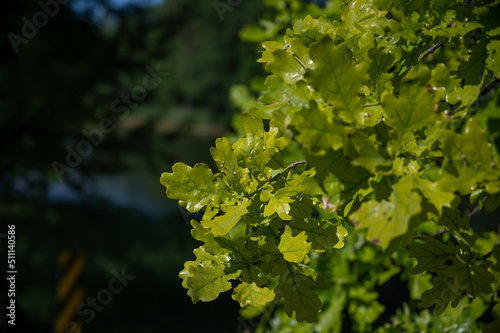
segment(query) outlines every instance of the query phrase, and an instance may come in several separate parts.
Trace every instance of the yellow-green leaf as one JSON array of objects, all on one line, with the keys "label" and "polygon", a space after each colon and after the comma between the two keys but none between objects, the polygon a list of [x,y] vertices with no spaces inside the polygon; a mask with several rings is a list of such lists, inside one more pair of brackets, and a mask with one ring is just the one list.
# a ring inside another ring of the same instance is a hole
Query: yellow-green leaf
[{"label": "yellow-green leaf", "polygon": [[286,224],[284,233],[282,234],[278,248],[283,255],[285,260],[291,262],[298,263],[302,262],[311,249],[311,243],[307,241],[307,237],[305,231],[301,232],[297,236],[293,237],[292,234],[292,229]]},{"label": "yellow-green leaf", "polygon": [[269,288],[265,287],[260,288],[254,283],[249,284],[244,282],[239,285],[233,290],[232,298],[240,303],[241,307],[256,307],[263,306],[270,302],[274,299],[275,295]]},{"label": "yellow-green leaf", "polygon": [[368,228],[367,238],[372,241],[380,245],[384,248],[388,247],[391,240],[406,233],[408,229],[409,219],[421,212],[421,197],[416,193],[412,191],[412,182],[403,179],[396,184],[389,200],[384,200],[380,202],[373,199],[362,204],[359,210],[351,214],[350,218],[357,223],[359,228]]},{"label": "yellow-green leaf", "polygon": [[310,55],[315,67],[306,74],[306,80],[313,88],[318,90],[321,94],[334,108],[337,111],[340,118],[349,123],[354,122],[362,111],[361,103],[359,97],[363,84],[367,77],[367,66],[355,66],[352,62],[352,56],[349,51],[341,46],[337,46],[330,37],[325,36],[318,42],[312,45],[310,49]]},{"label": "yellow-green leaf", "polygon": [[237,199],[237,196],[233,195],[227,187],[222,181],[215,181],[213,173],[206,164],[197,164],[192,168],[182,163],[176,163],[172,168],[172,173],[162,173],[160,181],[166,188],[166,193],[169,198],[178,200],[185,203],[186,209],[190,212],[196,212],[208,204],[211,203],[216,205]]},{"label": "yellow-green leaf", "polygon": [[222,207],[223,215],[217,216],[210,220],[206,221],[202,221],[203,226],[211,228],[210,232],[216,236],[226,235],[236,224],[241,218],[244,215],[248,212],[247,209],[251,204],[251,201],[245,198],[238,202],[236,206]]}]

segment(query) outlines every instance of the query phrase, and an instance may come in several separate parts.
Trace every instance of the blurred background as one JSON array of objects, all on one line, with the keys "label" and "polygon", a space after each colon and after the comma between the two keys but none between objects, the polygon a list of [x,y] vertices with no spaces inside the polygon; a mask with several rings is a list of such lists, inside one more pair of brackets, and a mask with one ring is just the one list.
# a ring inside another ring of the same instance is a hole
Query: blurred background
[{"label": "blurred background", "polygon": [[[213,167],[209,150],[218,136],[237,134],[238,114],[250,108],[262,89],[265,76],[262,65],[257,62],[262,41],[277,39],[296,19],[325,13],[332,18],[338,18],[340,1],[270,0],[49,0],[31,1],[3,0],[0,9],[2,38],[0,44],[0,231],[1,275],[7,271],[7,225],[15,224],[16,231],[16,332],[56,332],[55,321],[78,321],[73,308],[81,303],[82,332],[249,332],[255,324],[246,324],[238,314],[239,305],[231,300],[229,292],[222,294],[217,301],[193,305],[178,277],[185,261],[194,259],[192,250],[200,245],[190,237],[189,219],[196,218],[179,209],[176,202],[168,200],[159,181],[161,172],[170,172],[173,164],[180,161],[190,165],[203,161]],[[4,276],[0,281],[0,332],[6,332],[7,282]],[[118,288],[117,275],[121,275],[123,288]],[[67,332],[79,332],[73,326]]]}]

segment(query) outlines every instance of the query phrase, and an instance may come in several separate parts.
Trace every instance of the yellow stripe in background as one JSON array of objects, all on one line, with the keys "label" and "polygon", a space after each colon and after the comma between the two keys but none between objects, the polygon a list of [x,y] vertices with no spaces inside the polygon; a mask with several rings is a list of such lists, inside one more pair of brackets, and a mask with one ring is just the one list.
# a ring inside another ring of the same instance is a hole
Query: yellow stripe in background
[{"label": "yellow stripe in background", "polygon": [[67,304],[65,304],[56,318],[55,323],[55,332],[65,332],[65,327],[71,320],[81,328],[81,322],[76,316],[76,312],[78,305],[82,302],[83,298],[83,288],[77,287],[74,292],[71,296]]},{"label": "yellow stripe in background", "polygon": [[63,250],[61,254],[60,254],[58,266],[63,269],[65,269],[71,257],[71,255],[70,251],[66,250]]},{"label": "yellow stripe in background", "polygon": [[76,259],[71,267],[67,271],[63,277],[62,277],[58,287],[56,296],[56,300],[60,302],[66,297],[71,288],[76,282],[83,269],[84,264],[85,260],[83,255],[77,255]]}]

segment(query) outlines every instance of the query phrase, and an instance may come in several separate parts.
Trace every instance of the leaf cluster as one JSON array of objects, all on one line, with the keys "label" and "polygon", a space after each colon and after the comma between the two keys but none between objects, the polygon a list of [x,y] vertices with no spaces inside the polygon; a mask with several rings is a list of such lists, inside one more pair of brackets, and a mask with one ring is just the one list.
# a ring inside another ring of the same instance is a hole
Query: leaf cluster
[{"label": "leaf cluster", "polygon": [[[193,221],[193,237],[206,243],[195,251],[196,261],[187,262],[180,276],[193,300],[211,301],[221,292],[231,288],[230,279],[241,280],[232,297],[243,305],[260,307],[271,301],[283,300],[285,313],[299,321],[313,322],[322,302],[314,290],[326,287],[324,276],[311,262],[311,255],[342,247],[348,228],[365,229],[367,239],[388,253],[407,247],[418,265],[411,272],[432,274],[432,285],[422,295],[423,307],[432,307],[437,314],[444,312],[449,303],[455,308],[464,295],[475,298],[482,294],[495,296],[499,287],[498,248],[496,242],[483,241],[458,209],[461,199],[470,198],[471,204],[493,211],[499,207],[500,173],[492,119],[496,119],[498,93],[494,88],[500,78],[498,54],[499,25],[494,18],[500,10],[496,1],[479,1],[471,5],[460,1],[433,1],[427,2],[355,0],[340,4],[340,21],[308,16],[288,29],[282,41],[265,41],[261,59],[267,72],[266,89],[252,110],[241,115],[244,136],[231,145],[228,139],[218,139],[211,152],[219,171],[215,174],[205,165],[188,166],[175,164],[172,173],[164,173],[161,179],[169,197],[177,200],[191,212],[205,210],[201,223]],[[306,160],[282,163],[288,151],[298,151]],[[431,223],[432,233],[423,226]]]}]

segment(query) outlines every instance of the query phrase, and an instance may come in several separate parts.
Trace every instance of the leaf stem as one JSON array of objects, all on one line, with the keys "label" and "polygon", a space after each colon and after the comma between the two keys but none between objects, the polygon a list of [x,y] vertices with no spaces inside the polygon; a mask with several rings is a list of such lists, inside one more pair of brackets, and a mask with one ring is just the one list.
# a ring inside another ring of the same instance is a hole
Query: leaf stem
[{"label": "leaf stem", "polygon": [[[480,260],[485,260],[490,257],[493,253],[493,251],[494,250],[490,251],[486,254],[485,255],[478,258]],[[493,246],[498,246],[496,247],[500,246],[500,244],[496,244]]]},{"label": "leaf stem", "polygon": [[468,212],[466,212],[466,216],[467,214],[469,218],[476,214],[477,213],[481,210],[479,203],[478,205],[476,205],[472,211]]},{"label": "leaf stem", "polygon": [[305,164],[308,163],[304,160],[305,161],[298,161],[294,162],[289,165],[280,173],[276,175],[269,180],[269,182],[272,182],[276,180],[281,176],[287,172],[294,167],[301,164]]},{"label": "leaf stem", "polygon": [[428,55],[434,52],[440,47],[444,45],[442,42],[438,42],[424,52],[423,55],[420,56],[420,61]]},{"label": "leaf stem", "polygon": [[308,69],[307,66],[305,66],[295,53],[296,52],[292,52],[291,50],[292,57],[293,56],[298,63],[302,66],[304,70],[307,70]]},{"label": "leaf stem", "polygon": [[[480,92],[479,98],[484,97],[482,96],[489,94],[492,90],[494,93],[494,91],[500,84],[500,79],[496,79],[493,81],[485,88]],[[492,96],[487,96],[490,97]]]},{"label": "leaf stem", "polygon": [[[304,160],[305,161],[298,161],[294,162],[289,165],[281,172],[270,179],[266,181],[266,184],[272,182],[276,180],[285,173],[289,171],[289,170],[297,165],[301,164],[305,164],[308,163]],[[249,198],[253,196],[253,195],[261,190],[265,185],[264,183],[264,185],[257,189],[253,192],[247,195],[244,196],[248,198]]]},{"label": "leaf stem", "polygon": [[379,106],[382,104],[378,103],[375,103],[371,104],[365,104],[361,106],[363,107],[370,107]]}]

